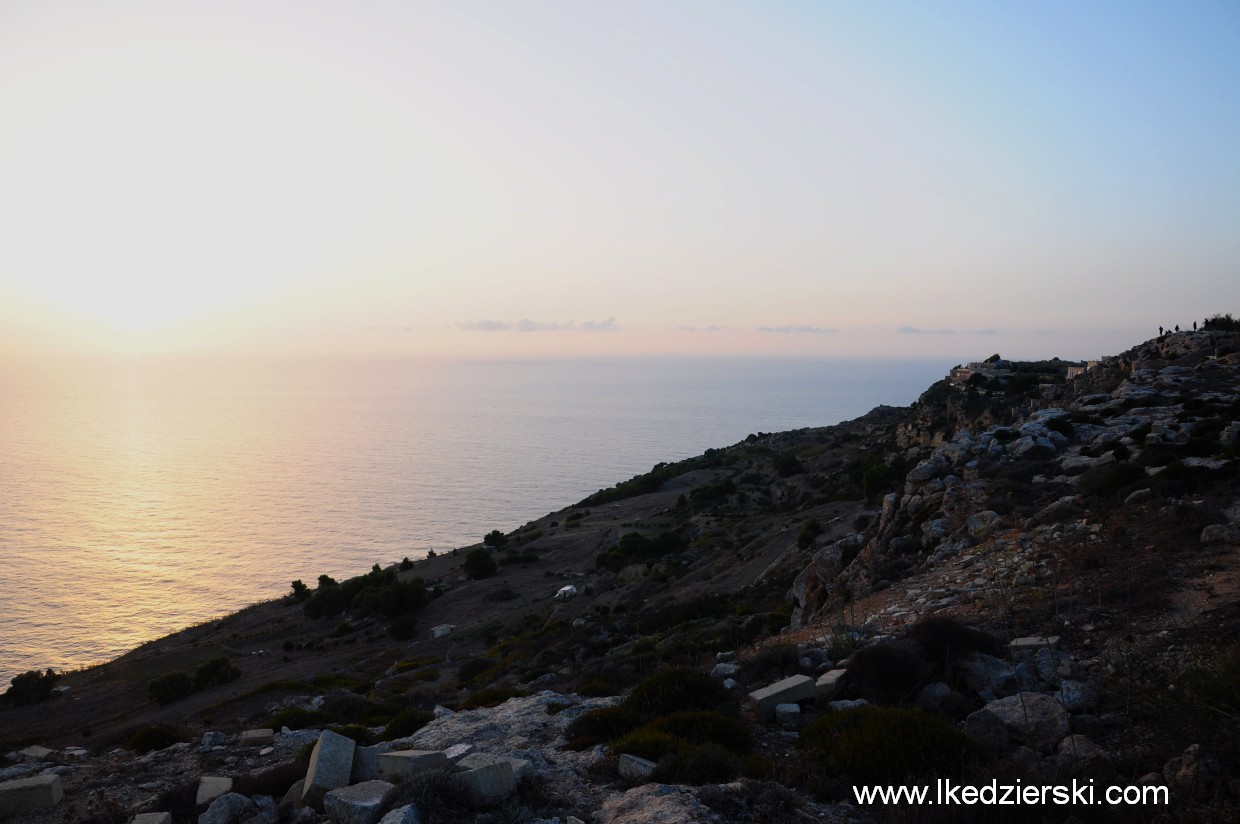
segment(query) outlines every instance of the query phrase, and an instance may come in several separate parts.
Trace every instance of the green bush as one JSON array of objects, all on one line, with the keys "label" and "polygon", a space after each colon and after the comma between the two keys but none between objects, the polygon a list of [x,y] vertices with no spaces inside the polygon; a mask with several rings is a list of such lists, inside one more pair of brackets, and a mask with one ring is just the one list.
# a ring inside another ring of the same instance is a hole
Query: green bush
[{"label": "green bush", "polygon": [[752,749],[754,741],[750,727],[739,718],[714,711],[689,711],[671,714],[657,719],[644,728],[657,733],[664,733],[695,744],[713,744],[737,753],[745,753]]},{"label": "green bush", "polygon": [[742,762],[734,753],[713,745],[702,745],[682,748],[672,752],[659,759],[653,778],[659,782],[690,785],[719,784],[731,782],[741,775]]},{"label": "green bush", "polygon": [[672,753],[685,746],[685,742],[670,734],[656,731],[647,726],[618,738],[610,744],[610,748],[616,755],[629,754],[657,762],[665,755]]},{"label": "green bush", "polygon": [[386,726],[381,737],[384,741],[408,737],[426,725],[434,718],[433,713],[419,709],[406,709],[397,714]]},{"label": "green bush", "polygon": [[197,668],[194,678],[194,687],[197,692],[225,684],[238,679],[242,672],[230,663],[228,658],[220,655],[205,662]]},{"label": "green bush", "polygon": [[148,696],[161,705],[166,705],[189,696],[195,691],[193,679],[186,673],[178,671],[161,676],[150,683],[148,687]]},{"label": "green bush", "polygon": [[485,534],[483,541],[484,545],[491,546],[498,548],[502,548],[507,545],[508,539],[502,531],[497,529]]},{"label": "green bush", "polygon": [[468,552],[463,563],[463,568],[468,579],[475,580],[491,577],[496,574],[497,566],[490,553],[487,549],[479,547]]},{"label": "green bush", "polygon": [[269,723],[270,727],[277,730],[286,726],[290,729],[295,730],[319,727],[323,726],[327,720],[326,716],[319,711],[307,710],[301,707],[289,707],[281,710],[272,715]]},{"label": "green bush", "polygon": [[36,670],[27,671],[11,679],[11,685],[0,699],[0,705],[15,706],[21,706],[40,702],[50,697],[54,685],[59,676],[49,667],[45,672],[41,673]]},{"label": "green bush", "polygon": [[829,773],[871,783],[897,784],[934,775],[948,777],[960,775],[975,757],[974,745],[964,734],[946,722],[921,711],[890,707],[867,706],[856,709],[829,713],[816,720],[802,731],[800,741],[802,748],[809,751]]},{"label": "green bush", "polygon": [[573,748],[581,749],[598,744],[612,741],[638,728],[641,724],[641,718],[634,710],[625,705],[590,710],[571,721],[565,731],[565,736]]},{"label": "green bush", "polygon": [[494,669],[499,662],[494,658],[482,657],[470,659],[463,663],[458,670],[458,681],[462,684],[466,684],[475,679],[479,676]]},{"label": "green bush", "polygon": [[138,753],[146,753],[156,750],[160,750],[177,743],[188,740],[187,736],[172,726],[165,724],[155,724],[141,728],[130,736],[126,741],[125,748]]},{"label": "green bush", "polygon": [[392,637],[398,640],[408,640],[414,638],[417,632],[417,619],[412,615],[406,614],[394,618],[388,626],[388,634]]},{"label": "green bush", "polygon": [[493,687],[475,691],[469,694],[458,707],[459,710],[467,710],[497,706],[514,697],[525,697],[528,692],[515,688]]},{"label": "green bush", "polygon": [[735,699],[719,681],[700,671],[686,668],[672,668],[658,673],[635,687],[625,703],[641,717],[648,720],[661,716],[692,710],[712,710],[729,711],[735,715],[737,709]]}]

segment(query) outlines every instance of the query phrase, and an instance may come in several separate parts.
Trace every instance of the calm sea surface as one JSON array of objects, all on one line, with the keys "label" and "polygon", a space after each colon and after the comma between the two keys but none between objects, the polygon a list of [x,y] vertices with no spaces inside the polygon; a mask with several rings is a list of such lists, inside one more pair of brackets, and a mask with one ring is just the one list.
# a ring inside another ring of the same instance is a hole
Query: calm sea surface
[{"label": "calm sea surface", "polygon": [[346,577],[383,563],[476,542],[491,528],[509,530],[655,465],[737,442],[750,433],[825,425],[858,416],[880,403],[904,406],[947,371],[947,363],[715,359],[454,363],[130,359],[0,363],[0,564],[0,688],[26,668],[75,667],[106,660],[146,640],[286,592],[293,578],[312,580],[322,573]]}]

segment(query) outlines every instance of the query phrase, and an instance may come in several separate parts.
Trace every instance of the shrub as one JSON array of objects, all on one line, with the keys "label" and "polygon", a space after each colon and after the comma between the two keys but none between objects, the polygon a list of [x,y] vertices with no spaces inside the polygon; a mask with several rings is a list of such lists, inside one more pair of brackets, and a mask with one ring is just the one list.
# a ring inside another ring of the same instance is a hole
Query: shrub
[{"label": "shrub", "polygon": [[200,691],[225,684],[238,679],[242,672],[230,663],[228,657],[220,656],[205,662],[197,668],[194,678],[194,687],[196,691]]},{"label": "shrub", "polygon": [[714,745],[704,745],[683,748],[668,754],[659,760],[653,778],[658,781],[696,786],[727,783],[736,779],[741,774],[741,760],[735,754]]},{"label": "shrub", "polygon": [[686,668],[674,668],[660,672],[635,687],[625,703],[643,718],[648,719],[690,710],[725,710],[733,713],[737,710],[734,697],[719,681],[700,671]]},{"label": "shrub", "polygon": [[917,622],[904,631],[901,637],[918,643],[924,650],[928,660],[936,663],[947,659],[952,652],[973,650],[997,657],[1000,651],[998,642],[989,634],[975,628],[964,625],[956,619],[949,616],[933,616]]},{"label": "shrub", "polygon": [[386,726],[381,736],[381,740],[387,741],[410,736],[430,722],[434,717],[433,713],[419,709],[406,709],[397,714]]},{"label": "shrub", "polygon": [[412,615],[407,614],[399,616],[392,620],[388,627],[388,634],[392,637],[398,640],[408,640],[414,637],[417,631],[417,619]]},{"label": "shrub", "polygon": [[1086,471],[1079,479],[1079,487],[1084,493],[1101,497],[1115,495],[1130,485],[1145,479],[1145,473],[1141,467],[1131,462],[1124,462],[1095,467]]},{"label": "shrub", "polygon": [[326,723],[326,716],[319,711],[307,710],[301,707],[290,707],[279,711],[272,715],[269,723],[270,727],[277,730],[286,726],[293,730],[321,727]]},{"label": "shrub", "polygon": [[565,737],[574,749],[581,749],[598,744],[612,741],[636,729],[641,723],[641,718],[633,709],[625,705],[590,710],[570,722],[565,731]]},{"label": "shrub", "polygon": [[1046,420],[1044,423],[1045,427],[1049,430],[1063,435],[1070,438],[1074,435],[1074,428],[1072,423],[1067,417],[1057,417]]},{"label": "shrub", "polygon": [[894,703],[910,699],[924,680],[926,673],[926,664],[917,645],[907,641],[887,641],[863,648],[852,655],[846,678],[846,688],[850,693],[876,703]]},{"label": "shrub", "polygon": [[815,540],[823,531],[822,526],[816,518],[812,518],[805,522],[801,529],[797,539],[797,548],[804,549],[812,546]]},{"label": "shrub", "polygon": [[482,674],[494,669],[498,662],[495,658],[480,657],[471,659],[462,664],[458,671],[458,681],[463,684],[470,682]]},{"label": "shrub", "polygon": [[688,711],[665,716],[650,723],[646,728],[654,732],[665,733],[680,739],[697,744],[713,744],[737,753],[747,753],[753,746],[753,736],[748,726],[738,718],[713,711]]},{"label": "shrub", "polygon": [[485,534],[483,541],[484,545],[501,548],[507,545],[508,540],[502,531],[497,529]]},{"label": "shrub", "polygon": [[672,753],[683,746],[684,742],[670,734],[656,731],[646,726],[627,734],[614,741],[609,747],[616,755],[629,754],[657,762],[665,755]]},{"label": "shrub", "polygon": [[138,753],[146,753],[156,750],[160,750],[177,743],[188,740],[188,736],[170,725],[164,724],[153,724],[142,728],[133,733],[126,741],[125,748]]},{"label": "shrub", "polygon": [[40,702],[49,698],[55,682],[60,677],[49,667],[45,672],[41,673],[35,670],[28,671],[14,677],[11,681],[11,685],[0,699],[0,705],[21,706]]},{"label": "shrub", "polygon": [[1225,331],[1229,332],[1240,331],[1240,321],[1235,318],[1229,313],[1225,314],[1217,314],[1205,319],[1202,325],[1202,330],[1213,331]]},{"label": "shrub", "polygon": [[468,579],[475,580],[490,577],[496,574],[497,568],[495,561],[491,557],[490,552],[484,548],[476,548],[467,553],[463,564],[463,568]]},{"label": "shrub", "polygon": [[194,691],[194,681],[188,674],[178,671],[161,676],[150,683],[148,687],[148,696],[161,705],[166,705],[191,695]]},{"label": "shrub", "polygon": [[727,821],[742,821],[754,824],[780,824],[796,818],[796,812],[803,804],[802,796],[781,784],[769,781],[756,781],[743,778],[735,783],[704,787],[696,793],[699,800]]},{"label": "shrub", "polygon": [[458,710],[467,710],[494,707],[506,702],[509,698],[526,696],[528,693],[520,689],[503,687],[493,687],[471,692],[459,706]]},{"label": "shrub", "polygon": [[773,460],[773,467],[780,476],[786,478],[799,473],[803,472],[803,466],[793,450],[789,449],[776,456]]},{"label": "shrub", "polygon": [[933,775],[958,776],[974,757],[974,748],[969,739],[948,723],[918,710],[869,706],[856,709],[825,714],[802,731],[800,741],[802,747],[812,752],[830,772],[874,783],[896,784]]}]

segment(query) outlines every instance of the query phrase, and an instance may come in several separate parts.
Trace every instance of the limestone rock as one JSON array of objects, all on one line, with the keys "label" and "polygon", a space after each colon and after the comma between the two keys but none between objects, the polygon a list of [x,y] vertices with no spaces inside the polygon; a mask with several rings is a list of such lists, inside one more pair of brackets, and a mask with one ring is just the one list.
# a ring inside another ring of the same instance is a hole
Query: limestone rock
[{"label": "limestone rock", "polygon": [[782,703],[775,706],[775,720],[778,725],[784,729],[789,730],[795,730],[799,728],[801,723],[801,709],[799,704],[793,703]]},{"label": "limestone rock", "polygon": [[172,824],[172,818],[170,812],[154,812],[138,814],[130,824]]},{"label": "limestone rock", "polygon": [[201,776],[199,782],[196,795],[196,805],[200,806],[208,804],[231,791],[233,782],[232,777],[210,776]]},{"label": "limestone rock", "polygon": [[996,512],[988,510],[971,515],[966,521],[966,528],[970,537],[975,541],[983,541],[994,532],[1001,520],[1000,516]]},{"label": "limestone rock", "polygon": [[411,805],[405,805],[389,811],[380,821],[379,824],[421,824],[421,819],[416,809]]},{"label": "limestone rock", "polygon": [[242,824],[279,824],[279,807],[271,796],[260,795],[251,799],[251,808],[243,815]]},{"label": "limestone rock", "polygon": [[714,819],[709,809],[702,804],[685,788],[660,784],[647,784],[630,790],[622,795],[609,798],[594,815],[596,824],[703,824]]},{"label": "limestone rock", "polygon": [[841,687],[842,680],[847,673],[846,669],[838,668],[829,671],[818,678],[815,683],[816,697],[819,702],[825,702],[834,697]]},{"label": "limestone rock", "polygon": [[253,729],[244,731],[240,735],[240,743],[244,745],[264,745],[274,743],[274,731],[271,729]]},{"label": "limestone rock", "polygon": [[783,703],[794,703],[816,697],[817,691],[814,679],[804,675],[795,675],[748,694],[754,704],[760,720],[769,721],[773,719],[776,705]]},{"label": "limestone rock", "polygon": [[48,756],[52,755],[54,751],[46,747],[36,745],[32,745],[18,751],[18,754],[25,758],[37,761],[45,760]]},{"label": "limestone rock", "polygon": [[395,782],[426,772],[446,769],[449,763],[444,753],[439,751],[401,750],[379,754],[377,758],[378,771],[382,778]]},{"label": "limestone rock", "polygon": [[1060,685],[1060,690],[1052,695],[1068,712],[1076,712],[1094,708],[1098,702],[1098,697],[1096,691],[1086,683],[1072,680],[1063,680]]},{"label": "limestone rock", "polygon": [[988,691],[996,697],[1001,697],[1013,694],[1019,689],[1016,671],[1010,663],[1000,659],[975,650],[964,650],[954,654],[951,660],[958,673],[970,689],[979,694]]},{"label": "limestone rock", "polygon": [[318,806],[327,791],[348,785],[351,777],[353,756],[357,744],[351,739],[326,729],[321,734],[312,752],[305,780],[302,799],[304,803]]},{"label": "limestone rock", "polygon": [[506,760],[493,763],[457,774],[467,801],[474,806],[487,806],[501,801],[514,793],[517,787],[511,764]]},{"label": "limestone rock", "polygon": [[475,751],[474,744],[463,743],[449,747],[442,751],[445,758],[450,765],[454,765],[462,759]]},{"label": "limestone rock", "polygon": [[1084,735],[1073,734],[1063,738],[1058,747],[1057,764],[1061,774],[1073,776],[1088,776],[1099,777],[1111,772],[1110,756],[1100,747]]},{"label": "limestone rock", "polygon": [[215,798],[211,803],[207,810],[198,817],[199,824],[238,824],[246,814],[252,810],[252,804],[249,798],[237,793],[227,792]]},{"label": "limestone rock", "polygon": [[59,776],[53,773],[7,781],[0,783],[0,819],[31,812],[58,804],[63,799],[63,787]]},{"label": "limestone rock", "polygon": [[1011,738],[1041,752],[1048,752],[1058,744],[1069,732],[1068,714],[1060,704],[1048,695],[1031,692],[1023,692],[988,703],[981,709],[970,715],[970,719],[979,714],[988,714],[997,719]]},{"label": "limestone rock", "polygon": [[1205,546],[1220,545],[1231,545],[1240,544],[1240,531],[1233,526],[1221,524],[1212,524],[1204,528],[1200,535],[1200,543]]},{"label": "limestone rock", "polygon": [[335,788],[325,793],[323,800],[324,809],[331,820],[337,824],[376,824],[382,816],[383,810],[394,789],[394,785],[385,781],[373,780],[350,786]]},{"label": "limestone rock", "polygon": [[620,776],[633,782],[645,782],[650,779],[656,767],[655,762],[630,754],[622,754],[619,759],[617,770]]},{"label": "limestone rock", "polygon": [[738,674],[740,668],[737,664],[731,663],[718,663],[713,669],[711,673],[711,677],[722,680],[733,677]]}]

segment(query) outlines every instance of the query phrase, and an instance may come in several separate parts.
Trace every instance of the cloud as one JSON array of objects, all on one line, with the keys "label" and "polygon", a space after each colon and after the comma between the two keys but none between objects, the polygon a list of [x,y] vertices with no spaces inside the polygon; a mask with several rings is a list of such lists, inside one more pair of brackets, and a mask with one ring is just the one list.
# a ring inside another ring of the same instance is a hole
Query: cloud
[{"label": "cloud", "polygon": [[801,326],[786,326],[774,327],[764,326],[756,328],[758,332],[766,333],[787,334],[832,334],[837,333],[838,329],[803,325]]},{"label": "cloud", "polygon": [[697,332],[696,328],[692,326],[683,325],[676,328],[680,331],[689,332]]},{"label": "cloud", "polygon": [[907,326],[903,326],[898,329],[899,334],[928,335],[951,335],[955,334],[955,330],[947,329],[924,329],[916,327]]},{"label": "cloud", "polygon": [[514,331],[521,332],[546,332],[563,331],[604,332],[613,331],[616,327],[614,317],[599,321],[588,321],[578,324],[574,321],[558,322],[535,321],[527,318],[516,321],[511,321],[484,319],[473,321],[463,321],[456,324],[456,328],[467,331],[498,332]]},{"label": "cloud", "polygon": [[969,330],[967,334],[978,335],[995,335],[999,333],[993,329],[978,329],[976,330]]}]

